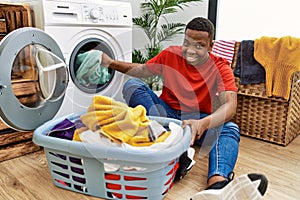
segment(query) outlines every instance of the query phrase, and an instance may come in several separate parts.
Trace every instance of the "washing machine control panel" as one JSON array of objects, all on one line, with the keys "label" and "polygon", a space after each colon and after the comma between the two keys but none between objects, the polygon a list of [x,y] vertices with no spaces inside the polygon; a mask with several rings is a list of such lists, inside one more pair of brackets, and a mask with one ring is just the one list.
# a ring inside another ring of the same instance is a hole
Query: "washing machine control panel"
[{"label": "washing machine control panel", "polygon": [[103,18],[103,8],[99,7],[100,8],[92,8],[89,12],[89,16],[91,19],[102,20]]},{"label": "washing machine control panel", "polygon": [[[84,2],[77,0],[61,1],[63,0],[52,1],[44,0],[43,4],[37,3],[36,5],[32,4],[31,6],[34,10],[36,18],[36,21],[43,21],[40,19],[44,19],[44,25],[68,25],[72,24],[80,26],[81,25],[90,26],[88,25],[97,26],[132,26],[132,11],[131,4],[127,2],[111,1],[88,0]],[[44,13],[44,17],[41,15]]]},{"label": "washing machine control panel", "polygon": [[132,11],[127,8],[119,6],[104,5],[100,5],[96,4],[97,5],[85,4],[87,5],[83,5],[83,17],[84,23],[89,24],[99,24],[103,25],[107,24],[111,25],[116,24],[114,25],[122,24],[122,25],[126,24],[130,25],[132,22],[132,17],[131,12]]}]

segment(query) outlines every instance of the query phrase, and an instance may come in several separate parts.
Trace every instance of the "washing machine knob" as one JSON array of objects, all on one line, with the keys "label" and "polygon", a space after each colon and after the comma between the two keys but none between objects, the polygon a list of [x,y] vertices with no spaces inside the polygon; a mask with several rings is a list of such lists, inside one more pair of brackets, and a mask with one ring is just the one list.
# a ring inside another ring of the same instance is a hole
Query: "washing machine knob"
[{"label": "washing machine knob", "polygon": [[93,8],[90,12],[90,17],[93,19],[99,19],[100,17],[100,12],[97,8]]}]

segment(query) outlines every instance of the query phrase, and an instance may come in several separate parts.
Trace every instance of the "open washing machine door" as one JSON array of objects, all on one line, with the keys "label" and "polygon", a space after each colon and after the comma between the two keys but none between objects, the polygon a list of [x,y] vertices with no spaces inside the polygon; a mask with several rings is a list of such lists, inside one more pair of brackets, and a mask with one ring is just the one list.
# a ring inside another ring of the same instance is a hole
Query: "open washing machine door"
[{"label": "open washing machine door", "polygon": [[63,100],[68,83],[68,69],[65,63],[62,51],[54,40],[47,34],[39,29],[30,27],[18,29],[10,33],[1,40],[0,45],[0,116],[3,122],[13,129],[20,131],[26,131],[33,130],[45,122],[53,118],[59,110]]}]

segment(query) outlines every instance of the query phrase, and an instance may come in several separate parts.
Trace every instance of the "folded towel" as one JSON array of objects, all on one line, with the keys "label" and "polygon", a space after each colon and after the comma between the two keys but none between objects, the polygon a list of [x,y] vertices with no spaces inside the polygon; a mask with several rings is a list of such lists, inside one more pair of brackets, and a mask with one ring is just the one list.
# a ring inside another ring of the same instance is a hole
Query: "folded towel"
[{"label": "folded towel", "polygon": [[268,96],[273,96],[282,97],[287,100],[289,99],[291,86],[291,77],[293,73],[300,70],[300,49],[299,51],[300,43],[300,38],[290,37],[292,36],[287,36],[279,38],[262,36],[260,39],[256,39],[254,43],[254,56],[257,61],[265,68],[266,72],[266,92]]},{"label": "folded towel", "polygon": [[106,67],[101,66],[103,52],[98,50],[92,50],[82,53],[78,54],[76,58],[75,63],[79,67],[77,71],[76,72],[76,77],[78,81],[82,84],[87,86],[91,84],[103,84],[107,82],[108,82],[111,77],[110,73],[108,72],[108,68]]},{"label": "folded towel", "polygon": [[237,59],[236,64],[234,71],[235,76],[240,77],[240,83],[243,84],[250,84],[265,83],[265,70],[261,64],[255,60],[253,53],[254,53],[254,41],[252,40],[243,40],[245,41],[241,41],[238,51]]},{"label": "folded towel", "polygon": [[215,40],[212,48],[212,52],[213,54],[223,58],[228,61],[231,65],[232,61],[234,54],[234,50],[236,41],[232,40],[224,41],[226,40]]},{"label": "folded towel", "polygon": [[[151,145],[156,142],[160,142],[165,140],[169,136],[170,132],[165,132],[159,135],[157,139],[153,142],[153,138],[149,137],[149,131],[148,129],[151,121],[149,119],[146,115],[146,110],[143,106],[139,105],[133,108],[128,106],[122,102],[116,101],[111,98],[99,95],[94,97],[92,103],[89,107],[87,113],[83,114],[80,118],[87,128],[93,131],[98,131],[110,139],[115,142],[122,143],[127,143],[134,146],[147,146]],[[83,128],[80,130],[76,130],[76,134],[80,134],[80,133]]]}]

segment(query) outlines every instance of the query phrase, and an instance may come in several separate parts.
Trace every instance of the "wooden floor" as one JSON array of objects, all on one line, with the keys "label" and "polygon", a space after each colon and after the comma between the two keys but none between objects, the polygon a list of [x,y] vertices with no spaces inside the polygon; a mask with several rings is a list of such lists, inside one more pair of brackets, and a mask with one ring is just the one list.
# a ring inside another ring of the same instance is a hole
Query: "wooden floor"
[{"label": "wooden floor", "polygon": [[[300,199],[300,137],[298,137],[286,147],[276,145],[246,137],[241,137],[239,156],[235,171],[236,176],[246,173],[258,172],[266,175],[269,180],[269,185],[264,199],[273,200],[293,200]],[[25,156],[6,161],[0,163],[0,200],[54,200],[95,200],[100,198],[93,197],[77,193],[59,188],[53,185],[51,179],[47,166],[47,162],[42,150]],[[207,159],[200,159],[196,158],[196,164],[185,178],[178,182],[176,182],[164,200],[188,200],[191,195],[205,188],[207,168]]]}]

